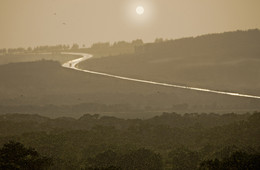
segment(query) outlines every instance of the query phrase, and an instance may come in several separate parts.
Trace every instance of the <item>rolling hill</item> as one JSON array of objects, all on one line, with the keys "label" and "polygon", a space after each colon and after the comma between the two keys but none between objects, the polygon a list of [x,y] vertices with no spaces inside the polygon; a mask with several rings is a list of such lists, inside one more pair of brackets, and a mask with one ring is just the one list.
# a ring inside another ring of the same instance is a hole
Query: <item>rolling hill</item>
[{"label": "rolling hill", "polygon": [[260,105],[260,101],[256,99],[252,99],[205,93],[181,89],[163,87],[122,80],[90,74],[80,72],[64,68],[56,61],[43,61],[15,63],[0,66],[0,77],[1,81],[0,86],[0,113],[35,113],[52,116],[53,117],[70,115],[71,116],[77,117],[85,113],[97,113],[113,115],[130,118],[141,117],[150,117],[165,111],[192,112],[201,111],[220,112],[240,111],[244,112],[258,110]]},{"label": "rolling hill", "polygon": [[123,76],[162,82],[179,84],[225,91],[232,91],[256,95],[260,95],[260,30],[250,30],[246,31],[229,32],[218,34],[212,34],[175,40],[171,40],[157,43],[150,43],[137,48],[135,54],[122,55],[110,57],[96,58],[86,61],[79,65],[80,68]]},{"label": "rolling hill", "polygon": [[[86,113],[91,113],[108,114],[123,117],[139,118],[150,117],[165,111],[174,111],[182,113],[189,112],[216,112],[220,113],[227,112],[246,112],[260,110],[260,100],[254,99],[222,95],[154,85],[128,81],[86,73],[80,72],[62,67],[58,61],[41,60],[39,61],[13,63],[0,65],[0,113],[37,113],[47,115],[65,116],[68,115],[76,117]],[[156,43],[145,44],[136,48],[136,52],[133,54],[96,58],[91,59],[79,64],[80,69],[81,68],[129,77],[183,85],[227,91],[233,91],[247,94],[260,95],[260,30],[250,30],[208,35],[198,37],[167,41]],[[61,57],[60,62],[65,59]]]}]

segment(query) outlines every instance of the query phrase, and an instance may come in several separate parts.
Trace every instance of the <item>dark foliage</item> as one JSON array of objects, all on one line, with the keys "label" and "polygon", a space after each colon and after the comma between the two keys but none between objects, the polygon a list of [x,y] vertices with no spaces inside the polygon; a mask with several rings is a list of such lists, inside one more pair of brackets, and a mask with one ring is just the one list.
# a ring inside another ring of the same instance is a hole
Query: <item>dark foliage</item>
[{"label": "dark foliage", "polygon": [[[15,140],[37,149],[40,154],[53,158],[53,164],[49,169],[60,169],[64,170],[77,169],[87,169],[91,170],[96,169],[124,169],[128,170],[133,169],[171,169],[175,170],[202,169],[215,169],[225,167],[231,167],[253,168],[258,167],[260,146],[259,143],[260,138],[259,131],[260,121],[259,112],[243,115],[229,114],[225,115],[209,114],[190,114],[180,115],[173,113],[165,113],[159,116],[144,120],[136,119],[128,120],[105,116],[87,114],[77,119],[63,117],[65,118],[52,119],[35,115],[30,115],[8,114],[0,116],[0,143],[6,148],[6,142],[10,140]],[[33,149],[29,153],[38,159],[42,158]],[[22,147],[16,147],[20,150],[27,151]]]},{"label": "dark foliage", "polygon": [[253,154],[249,154],[245,152],[239,151],[235,151],[237,152],[232,153],[232,155],[221,160],[217,159],[211,160],[207,160],[200,163],[200,169],[203,170],[256,170],[260,169],[260,155],[259,153]]},{"label": "dark foliage", "polygon": [[106,169],[107,167],[117,169],[131,170],[135,169],[150,170],[159,170],[163,168],[162,159],[160,155],[153,152],[147,149],[142,148],[137,150],[127,152],[127,153],[122,154],[114,152],[110,150],[104,152],[99,154],[94,157],[87,160],[87,164],[88,168],[86,169]]},{"label": "dark foliage", "polygon": [[50,158],[41,156],[35,149],[31,148],[27,148],[22,144],[18,142],[15,142],[11,141],[7,143],[3,145],[3,146],[0,150],[0,169],[7,170],[42,170],[46,169],[50,167],[52,163],[52,161]]}]

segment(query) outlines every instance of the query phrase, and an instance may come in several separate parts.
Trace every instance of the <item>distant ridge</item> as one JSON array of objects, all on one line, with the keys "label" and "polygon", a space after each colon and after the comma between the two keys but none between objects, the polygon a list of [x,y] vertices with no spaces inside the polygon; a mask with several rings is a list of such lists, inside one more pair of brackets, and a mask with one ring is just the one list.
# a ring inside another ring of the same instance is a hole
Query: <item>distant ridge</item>
[{"label": "distant ridge", "polygon": [[187,86],[198,87],[210,89],[217,89],[217,91],[236,91],[240,93],[260,95],[260,71],[259,67],[260,63],[260,29],[253,29],[251,30],[220,33],[203,35],[195,37],[191,37],[174,40],[170,40],[144,44],[143,46],[136,47],[135,54],[131,54],[92,59],[86,62],[79,64],[79,68],[126,77],[130,77],[136,79],[143,79],[158,82],[164,82],[167,84],[179,84]]}]

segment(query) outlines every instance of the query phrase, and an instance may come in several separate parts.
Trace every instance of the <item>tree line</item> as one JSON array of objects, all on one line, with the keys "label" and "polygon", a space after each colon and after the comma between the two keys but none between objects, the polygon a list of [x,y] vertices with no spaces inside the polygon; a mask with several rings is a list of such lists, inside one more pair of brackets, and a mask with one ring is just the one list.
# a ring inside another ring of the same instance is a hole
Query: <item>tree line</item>
[{"label": "tree line", "polygon": [[4,48],[0,49],[0,54],[6,55],[9,54],[19,54],[34,53],[38,53],[51,52],[51,53],[67,51],[76,51],[81,50],[86,51],[90,50],[92,51],[112,49],[123,49],[120,51],[123,51],[127,49],[133,49],[137,46],[139,46],[143,45],[143,41],[140,39],[136,39],[138,40],[133,40],[132,42],[120,41],[112,43],[106,42],[100,42],[92,44],[88,49],[85,45],[80,46],[79,44],[75,43],[71,45],[65,44],[51,45],[47,45],[32,47],[22,48],[24,47],[14,48]]},{"label": "tree line", "polygon": [[[148,169],[171,169],[175,170],[180,169],[186,170],[195,169],[259,169],[259,146],[260,115],[259,111],[254,113],[242,115],[232,114],[221,115],[213,114],[189,114],[181,115],[174,113],[167,113],[148,119],[121,119],[113,117],[87,114],[77,119],[66,117],[52,119],[36,115],[30,115],[8,114],[0,116],[0,146],[6,148],[6,144],[12,148],[15,147],[8,141],[15,141],[20,148],[31,148],[38,153],[38,157],[30,156],[25,156],[16,160],[23,160],[29,157],[31,158],[27,161],[40,160],[44,162],[41,166],[47,169],[84,169],[88,170],[99,169]],[[8,164],[5,156],[7,151],[12,153],[13,149],[0,149],[0,166]],[[22,150],[27,153],[31,153],[23,149]]]}]

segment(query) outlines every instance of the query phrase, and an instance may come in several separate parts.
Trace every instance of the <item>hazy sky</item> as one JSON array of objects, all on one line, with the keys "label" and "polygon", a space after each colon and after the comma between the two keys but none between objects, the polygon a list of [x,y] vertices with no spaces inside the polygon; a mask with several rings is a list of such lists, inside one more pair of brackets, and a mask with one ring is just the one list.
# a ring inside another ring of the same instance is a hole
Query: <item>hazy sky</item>
[{"label": "hazy sky", "polygon": [[[90,45],[95,42],[108,41],[112,42],[121,40],[130,41],[134,39],[141,38],[145,41],[152,41],[157,37],[172,39],[209,33],[229,31],[240,29],[260,28],[260,0],[0,0],[0,48],[19,47],[24,47],[42,45],[69,44],[76,43]],[[145,9],[145,13],[141,16],[136,14],[135,9],[138,5],[142,5]]]}]

